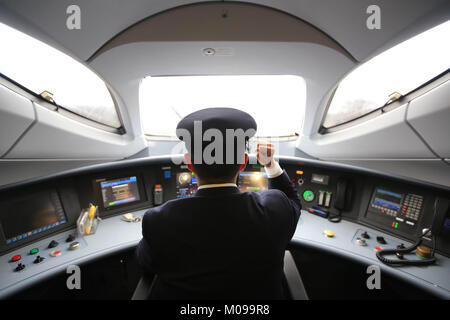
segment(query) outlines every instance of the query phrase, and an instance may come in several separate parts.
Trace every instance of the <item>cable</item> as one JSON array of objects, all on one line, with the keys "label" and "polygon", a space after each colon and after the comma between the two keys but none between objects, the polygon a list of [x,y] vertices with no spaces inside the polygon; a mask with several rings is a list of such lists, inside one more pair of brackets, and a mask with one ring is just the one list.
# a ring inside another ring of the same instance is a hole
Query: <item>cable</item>
[{"label": "cable", "polygon": [[416,249],[423,241],[422,237],[431,231],[433,225],[436,218],[437,207],[439,202],[438,198],[436,198],[434,204],[433,212],[434,214],[432,223],[430,228],[425,229],[415,244],[409,247],[405,248],[387,249],[383,249],[376,252],[376,256],[379,260],[385,264],[390,265],[396,266],[403,265],[414,265],[418,266],[429,265],[436,263],[435,252],[435,239],[434,235],[430,233],[432,238],[432,245],[431,258],[423,260],[411,260],[389,259],[384,257],[384,255],[391,254],[402,254],[409,253]]}]

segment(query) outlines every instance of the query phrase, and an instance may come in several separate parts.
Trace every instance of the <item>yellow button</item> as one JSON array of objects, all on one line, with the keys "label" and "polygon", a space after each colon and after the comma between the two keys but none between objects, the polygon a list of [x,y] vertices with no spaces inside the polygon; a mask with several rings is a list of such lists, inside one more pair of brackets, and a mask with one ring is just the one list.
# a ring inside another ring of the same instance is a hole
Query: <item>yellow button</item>
[{"label": "yellow button", "polygon": [[330,237],[334,237],[334,232],[330,230],[324,230],[323,233],[325,236]]}]

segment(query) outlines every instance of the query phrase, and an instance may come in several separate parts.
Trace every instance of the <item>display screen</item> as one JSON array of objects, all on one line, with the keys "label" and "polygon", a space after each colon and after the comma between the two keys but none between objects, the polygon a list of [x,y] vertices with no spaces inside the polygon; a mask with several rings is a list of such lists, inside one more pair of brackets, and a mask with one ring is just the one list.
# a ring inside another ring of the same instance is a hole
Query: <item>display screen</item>
[{"label": "display screen", "polygon": [[248,171],[246,172],[242,172],[239,174],[238,185],[241,192],[254,191],[260,191],[268,189],[268,181],[267,174],[259,171]]},{"label": "display screen", "polygon": [[401,202],[404,195],[379,188],[376,191],[373,203],[380,206],[394,210],[399,210],[401,206]]},{"label": "display screen", "polygon": [[26,195],[12,199],[0,204],[0,212],[1,222],[6,240],[6,244],[13,244],[17,242],[28,238],[34,235],[54,228],[67,222],[58,194],[55,190],[50,190]]},{"label": "display screen", "polygon": [[176,178],[177,198],[183,198],[192,197],[197,190],[198,184],[197,185],[197,180],[195,176],[192,172],[182,172],[177,174]]},{"label": "display screen", "polygon": [[135,202],[140,200],[139,188],[137,178],[136,176],[127,177],[111,180],[106,180],[99,182],[103,205],[104,208],[107,208],[125,204]]}]

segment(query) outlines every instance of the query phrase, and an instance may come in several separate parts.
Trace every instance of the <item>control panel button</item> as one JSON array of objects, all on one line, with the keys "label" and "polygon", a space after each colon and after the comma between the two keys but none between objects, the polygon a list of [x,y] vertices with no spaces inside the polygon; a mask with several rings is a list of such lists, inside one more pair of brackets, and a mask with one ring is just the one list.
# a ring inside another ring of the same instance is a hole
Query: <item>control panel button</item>
[{"label": "control panel button", "polygon": [[362,238],[366,239],[370,239],[370,235],[366,232],[368,231],[364,231],[361,235]]},{"label": "control panel button", "polygon": [[74,241],[75,240],[75,236],[71,234],[70,234],[66,240],[66,242],[69,242],[67,243]]},{"label": "control panel button", "polygon": [[385,244],[387,243],[385,239],[383,238],[385,237],[379,236],[376,237],[377,242],[381,244]]},{"label": "control panel button", "polygon": [[305,190],[303,193],[302,198],[303,196],[303,198],[306,202],[310,202],[314,200],[315,196],[314,192],[310,190]]},{"label": "control panel button", "polygon": [[39,249],[38,248],[34,248],[30,250],[29,253],[31,255],[37,254],[39,251]]},{"label": "control panel button", "polygon": [[25,269],[25,265],[21,263],[20,262],[14,270],[17,272],[22,270]]},{"label": "control panel button", "polygon": [[330,230],[324,230],[323,233],[326,237],[334,237],[334,232]]},{"label": "control panel button", "polygon": [[330,208],[331,200],[332,193],[327,191],[325,195],[325,201],[324,206],[328,208],[329,206]]},{"label": "control panel button", "polygon": [[367,244],[365,239],[357,238],[356,241],[358,245],[362,246],[366,246]]},{"label": "control panel button", "polygon": [[35,264],[37,264],[43,261],[45,258],[40,256],[37,256],[35,260],[32,262]]},{"label": "control panel button", "polygon": [[56,257],[61,255],[63,253],[59,250],[54,250],[56,251],[53,251],[49,254],[53,257]]},{"label": "control panel button", "polygon": [[16,255],[11,258],[11,262],[16,262],[20,260],[21,260],[21,255]]},{"label": "control panel button", "polygon": [[49,243],[48,248],[53,248],[58,246],[59,244],[57,241],[53,240]]},{"label": "control panel button", "polygon": [[318,205],[321,206],[325,205],[324,204],[325,196],[325,191],[319,191]]},{"label": "control panel button", "polygon": [[76,241],[72,243],[69,246],[69,250],[76,250],[80,248],[80,243]]}]

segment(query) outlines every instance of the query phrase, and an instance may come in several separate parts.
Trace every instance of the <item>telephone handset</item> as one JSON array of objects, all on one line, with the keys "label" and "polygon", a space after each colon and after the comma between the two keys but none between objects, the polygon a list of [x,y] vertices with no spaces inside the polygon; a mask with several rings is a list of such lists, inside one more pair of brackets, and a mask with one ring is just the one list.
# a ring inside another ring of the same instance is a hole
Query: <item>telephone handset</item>
[{"label": "telephone handset", "polygon": [[351,189],[350,184],[348,180],[343,178],[337,180],[336,193],[334,200],[334,207],[337,211],[337,213],[329,215],[328,220],[332,222],[336,223],[341,221],[341,212],[347,208],[351,202]]}]

